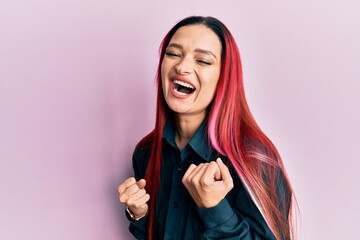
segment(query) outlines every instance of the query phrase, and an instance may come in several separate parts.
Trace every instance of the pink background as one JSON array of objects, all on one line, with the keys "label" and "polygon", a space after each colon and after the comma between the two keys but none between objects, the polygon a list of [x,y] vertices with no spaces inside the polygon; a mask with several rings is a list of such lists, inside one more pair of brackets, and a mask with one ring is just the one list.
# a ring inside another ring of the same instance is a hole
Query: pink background
[{"label": "pink background", "polygon": [[68,0],[57,1],[35,0],[1,0],[0,5],[0,239],[8,240],[121,239],[132,239],[127,231],[128,224],[124,214],[124,207],[118,204],[116,188],[118,184],[131,175],[131,157],[134,146],[154,125],[154,79],[157,62],[157,48],[166,31],[179,20],[188,15],[211,15],[219,18],[228,26],[237,40],[243,58],[246,91],[250,106],[260,125],[279,148],[296,192],[302,216],[299,232],[300,239],[320,240],[356,239],[360,222],[359,138],[360,132],[360,16],[360,1],[305,0],[301,1],[202,1],[186,0],[174,2],[170,1]]}]

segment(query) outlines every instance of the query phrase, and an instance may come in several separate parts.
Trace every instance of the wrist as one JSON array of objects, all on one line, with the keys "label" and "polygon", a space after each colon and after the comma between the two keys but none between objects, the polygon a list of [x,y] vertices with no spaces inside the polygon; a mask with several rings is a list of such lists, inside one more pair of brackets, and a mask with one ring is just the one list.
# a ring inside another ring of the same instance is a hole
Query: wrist
[{"label": "wrist", "polygon": [[146,216],[147,216],[147,211],[143,214],[142,215],[138,215],[134,213],[130,210],[128,206],[127,205],[126,210],[132,220],[137,221],[142,218]]}]

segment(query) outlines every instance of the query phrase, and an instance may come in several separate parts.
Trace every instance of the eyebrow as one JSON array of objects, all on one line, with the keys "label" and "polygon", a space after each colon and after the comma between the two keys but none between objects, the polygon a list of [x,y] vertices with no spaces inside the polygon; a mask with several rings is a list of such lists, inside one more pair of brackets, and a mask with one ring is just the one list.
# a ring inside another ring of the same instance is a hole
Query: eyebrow
[{"label": "eyebrow", "polygon": [[[193,51],[205,54],[212,55],[216,60],[217,58],[214,53],[208,50],[206,50],[197,48]],[[183,46],[179,44],[175,43],[171,43],[167,46],[169,47],[173,47],[181,49],[183,49]]]}]

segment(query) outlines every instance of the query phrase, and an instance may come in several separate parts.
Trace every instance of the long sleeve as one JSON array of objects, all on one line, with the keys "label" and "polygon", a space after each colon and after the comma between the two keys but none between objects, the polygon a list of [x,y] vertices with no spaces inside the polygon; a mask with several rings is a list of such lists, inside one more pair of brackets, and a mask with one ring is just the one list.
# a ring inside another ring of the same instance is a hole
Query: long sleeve
[{"label": "long sleeve", "polygon": [[142,240],[146,240],[147,238],[147,229],[148,217],[146,216],[142,218],[137,221],[132,220],[128,214],[126,213],[128,220],[130,221],[129,230],[134,236],[137,239]]},{"label": "long sleeve", "polygon": [[[133,165],[134,174],[135,178],[137,181],[145,177],[145,175],[147,164],[146,160],[147,162],[148,157],[145,157],[148,153],[142,149],[136,149],[134,152],[132,161]],[[146,216],[142,218],[137,221],[132,220],[128,213],[125,210],[125,213],[129,221],[130,221],[129,230],[134,236],[137,239],[142,240],[146,240],[147,238],[147,232],[148,216]]]},{"label": "long sleeve", "polygon": [[265,240],[263,239],[273,240],[275,239],[271,231],[263,220],[257,221],[248,217],[231,207],[227,199],[225,198],[216,206],[212,208],[202,208],[198,209],[199,215],[203,222],[205,229],[201,234],[201,239],[222,239],[233,240],[238,239],[247,240]]}]

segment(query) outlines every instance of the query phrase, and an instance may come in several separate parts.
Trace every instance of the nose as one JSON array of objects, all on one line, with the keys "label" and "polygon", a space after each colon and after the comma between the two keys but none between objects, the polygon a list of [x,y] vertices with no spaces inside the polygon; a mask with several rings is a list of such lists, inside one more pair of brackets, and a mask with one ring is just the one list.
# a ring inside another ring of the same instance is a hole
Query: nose
[{"label": "nose", "polygon": [[175,69],[177,73],[183,75],[183,74],[187,74],[191,73],[192,69],[191,59],[187,58],[189,57],[184,57],[179,60],[179,62],[175,65]]}]

